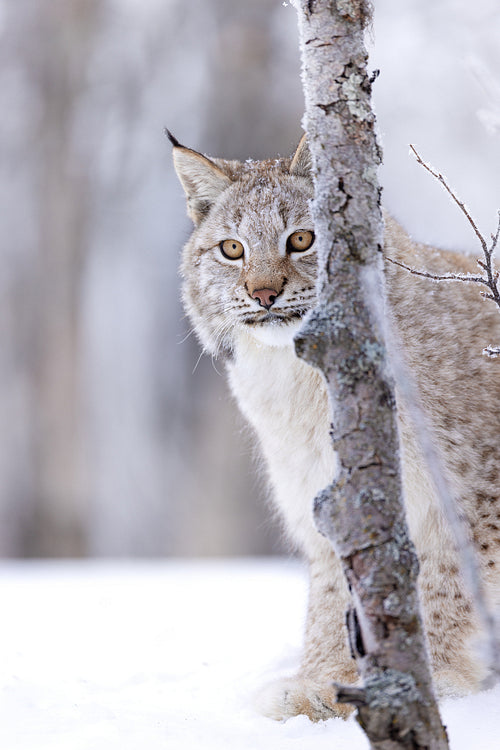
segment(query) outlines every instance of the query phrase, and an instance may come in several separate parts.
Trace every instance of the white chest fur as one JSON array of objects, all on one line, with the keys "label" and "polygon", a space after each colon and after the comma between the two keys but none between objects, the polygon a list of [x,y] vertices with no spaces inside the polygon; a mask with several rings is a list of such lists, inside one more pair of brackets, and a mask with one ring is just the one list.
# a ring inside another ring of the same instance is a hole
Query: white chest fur
[{"label": "white chest fur", "polygon": [[257,433],[267,464],[276,502],[282,512],[293,539],[313,557],[318,544],[318,534],[312,523],[312,502],[317,492],[332,481],[336,473],[336,459],[329,437],[329,411],[325,386],[321,374],[296,357],[292,344],[281,346],[270,346],[257,341],[249,335],[241,335],[238,340],[234,360],[228,365],[229,381],[240,408]]},{"label": "white chest fur", "polygon": [[[266,462],[275,501],[283,515],[291,538],[312,558],[318,554],[319,539],[312,520],[312,505],[315,495],[333,480],[337,472],[337,460],[329,436],[329,410],[325,385],[321,374],[298,358],[291,343],[283,346],[272,346],[261,342],[249,335],[241,334],[238,339],[234,358],[228,365],[229,383],[241,410],[257,433]],[[426,520],[436,524],[435,514],[429,512],[434,500],[432,489],[421,461],[417,460],[411,434],[403,428],[404,457],[403,468],[407,517],[413,539],[419,547]]]}]

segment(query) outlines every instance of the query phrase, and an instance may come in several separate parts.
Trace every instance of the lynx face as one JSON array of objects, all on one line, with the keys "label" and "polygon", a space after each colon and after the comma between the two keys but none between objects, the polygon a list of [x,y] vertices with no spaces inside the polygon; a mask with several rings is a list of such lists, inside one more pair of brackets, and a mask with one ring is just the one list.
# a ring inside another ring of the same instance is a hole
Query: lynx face
[{"label": "lynx face", "polygon": [[234,346],[235,336],[244,331],[263,342],[277,347],[290,342],[305,313],[314,306],[317,263],[309,201],[313,194],[307,152],[301,153],[300,147],[293,159],[241,163],[209,159],[174,142],[175,166],[188,200],[188,212],[195,224],[194,232],[184,249],[181,271],[184,278],[183,291],[184,303],[205,349],[213,354],[230,354]]}]

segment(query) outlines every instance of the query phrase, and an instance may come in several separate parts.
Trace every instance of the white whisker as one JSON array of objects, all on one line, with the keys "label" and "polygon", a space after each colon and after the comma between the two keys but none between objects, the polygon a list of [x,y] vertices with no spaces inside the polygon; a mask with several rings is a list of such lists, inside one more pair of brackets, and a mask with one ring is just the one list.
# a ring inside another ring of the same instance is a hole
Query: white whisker
[{"label": "white whisker", "polygon": [[216,366],[216,360],[215,355],[212,355],[211,358],[212,367],[218,375],[222,377],[222,373],[220,373]]},{"label": "white whisker", "polygon": [[187,332],[181,340],[176,343],[181,344],[182,344],[195,332],[195,328],[193,327]]},{"label": "white whisker", "polygon": [[206,349],[202,349],[198,358],[192,371],[192,374],[193,376],[198,366],[201,359],[205,353]]},{"label": "white whisker", "polygon": [[224,318],[218,324],[213,331],[214,345],[214,356],[218,357],[220,352],[224,347],[225,342],[226,344],[227,335],[232,329],[234,324],[231,318],[228,319]]}]

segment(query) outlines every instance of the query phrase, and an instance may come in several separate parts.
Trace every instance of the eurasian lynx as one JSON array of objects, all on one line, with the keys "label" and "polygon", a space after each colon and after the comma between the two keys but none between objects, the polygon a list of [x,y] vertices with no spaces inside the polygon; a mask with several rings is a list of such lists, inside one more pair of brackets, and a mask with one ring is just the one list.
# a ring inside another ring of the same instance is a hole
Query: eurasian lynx
[{"label": "eurasian lynx", "polygon": [[[182,146],[171,136],[175,167],[186,194],[188,213],[196,226],[184,249],[182,263],[183,301],[205,351],[225,358],[231,389],[242,411],[257,433],[277,503],[290,535],[309,561],[310,591],[303,660],[298,675],[273,684],[265,691],[264,712],[277,719],[304,713],[314,720],[346,714],[347,708],[335,704],[329,681],[353,683],[358,677],[347,646],[344,619],[348,596],[340,566],[328,542],[316,531],[312,518],[312,498],[335,477],[336,461],[329,435],[329,408],[321,374],[295,356],[292,339],[304,316],[315,304],[316,264],[314,234],[309,205],[313,193],[309,152],[304,138],[292,159],[240,162],[211,159]],[[474,285],[447,283],[436,284],[386,263],[388,307],[424,404],[432,419],[447,474],[466,520],[479,557],[483,579],[492,604],[498,605],[500,557],[500,364],[481,355],[482,346],[500,343],[500,317],[492,304],[484,303]],[[459,694],[478,689],[487,669],[472,648],[477,629],[475,612],[460,578],[454,545],[423,462],[403,401],[398,400],[406,515],[421,564],[419,584],[435,680],[441,694]],[[396,260],[437,273],[475,270],[475,262],[461,255],[415,243],[391,217],[386,217],[385,253]]]}]

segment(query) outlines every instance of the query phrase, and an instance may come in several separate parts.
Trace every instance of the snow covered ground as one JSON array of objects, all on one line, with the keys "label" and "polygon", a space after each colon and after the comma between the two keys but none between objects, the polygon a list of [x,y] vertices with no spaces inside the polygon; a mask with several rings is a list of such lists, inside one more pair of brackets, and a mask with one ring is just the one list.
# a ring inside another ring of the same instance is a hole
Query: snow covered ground
[{"label": "snow covered ground", "polygon": [[[294,669],[298,660],[306,592],[304,573],[298,562],[236,559],[131,563],[74,562],[62,563],[3,563],[0,567],[1,618],[0,623],[0,749],[5,750],[207,750],[321,750],[362,750],[369,746],[355,721],[332,720],[315,725],[302,716],[280,724],[257,715],[250,701],[262,683]],[[443,704],[453,750],[498,750],[500,725],[500,687],[487,693]]]}]

